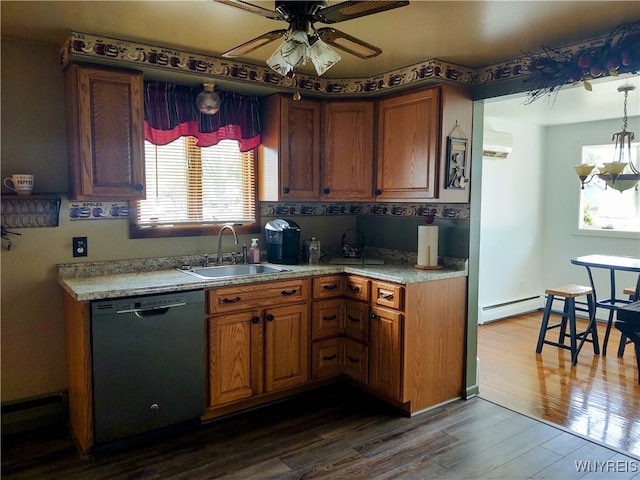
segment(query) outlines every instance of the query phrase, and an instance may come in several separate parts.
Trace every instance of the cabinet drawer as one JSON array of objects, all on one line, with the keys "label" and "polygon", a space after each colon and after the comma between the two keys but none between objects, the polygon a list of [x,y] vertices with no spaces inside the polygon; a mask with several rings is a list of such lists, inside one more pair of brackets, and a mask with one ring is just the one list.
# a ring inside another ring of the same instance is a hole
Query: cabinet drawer
[{"label": "cabinet drawer", "polygon": [[207,291],[207,306],[209,314],[253,308],[261,308],[309,300],[309,279],[294,279],[294,280],[216,288]]},{"label": "cabinet drawer", "polygon": [[375,281],[372,281],[372,303],[400,310],[404,310],[404,287],[400,285]]},{"label": "cabinet drawer", "polygon": [[367,383],[368,379],[368,347],[358,342],[344,337],[342,340],[343,350],[343,357],[342,362],[343,368],[343,372],[349,376],[363,383]]},{"label": "cabinet drawer", "polygon": [[332,275],[330,276],[318,277],[313,279],[313,299],[326,298],[342,296],[344,292],[345,278],[340,275]]},{"label": "cabinet drawer", "polygon": [[370,283],[368,279],[363,278],[355,276],[347,276],[345,283],[345,295],[346,297],[367,302],[369,301]]},{"label": "cabinet drawer", "polygon": [[337,336],[340,334],[342,313],[343,309],[343,300],[338,298],[329,300],[314,302],[312,308],[312,340],[318,340],[324,338]]},{"label": "cabinet drawer", "polygon": [[369,319],[369,304],[347,299],[345,300],[344,329],[345,335],[353,339],[363,343],[368,343]]},{"label": "cabinet drawer", "polygon": [[317,379],[337,375],[340,373],[340,338],[333,338],[313,343],[312,348],[312,378]]}]

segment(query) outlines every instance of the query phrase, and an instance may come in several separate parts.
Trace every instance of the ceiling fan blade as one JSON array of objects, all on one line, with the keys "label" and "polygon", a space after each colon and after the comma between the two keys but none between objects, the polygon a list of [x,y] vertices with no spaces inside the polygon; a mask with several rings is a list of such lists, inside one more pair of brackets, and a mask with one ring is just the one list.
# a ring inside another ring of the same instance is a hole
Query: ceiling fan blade
[{"label": "ceiling fan blade", "polygon": [[221,56],[227,58],[241,57],[259,48],[280,38],[286,34],[287,30],[282,29],[269,32],[246,42],[222,54]]},{"label": "ceiling fan blade", "polygon": [[240,0],[212,0],[219,3],[239,9],[251,13],[263,16],[264,17],[276,20],[284,20],[284,17],[280,13],[260,7],[244,1]]},{"label": "ceiling fan blade", "polygon": [[364,1],[345,1],[335,5],[330,6],[321,10],[315,17],[317,21],[328,24],[335,23],[377,13],[408,5],[410,1],[388,1],[366,0]]},{"label": "ceiling fan blade", "polygon": [[324,42],[353,55],[363,59],[367,59],[375,57],[382,53],[381,49],[345,33],[332,28],[327,27],[316,30],[319,36]]}]

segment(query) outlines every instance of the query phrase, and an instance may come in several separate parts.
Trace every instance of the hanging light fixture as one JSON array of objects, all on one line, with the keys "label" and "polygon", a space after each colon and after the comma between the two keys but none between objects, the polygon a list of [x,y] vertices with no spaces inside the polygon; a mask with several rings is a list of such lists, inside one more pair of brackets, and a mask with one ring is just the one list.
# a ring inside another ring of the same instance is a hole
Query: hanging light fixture
[{"label": "hanging light fixture", "polygon": [[290,78],[294,77],[294,68],[305,65],[311,60],[314,65],[316,71],[319,76],[323,74],[342,58],[315,34],[309,36],[305,30],[296,29],[298,30],[291,30],[286,34],[283,42],[269,58],[266,63],[272,69],[281,75]]},{"label": "hanging light fixture", "polygon": [[218,112],[221,104],[221,100],[218,94],[214,91],[215,87],[215,83],[203,83],[203,90],[196,96],[196,104],[200,112],[205,114],[212,115]]},{"label": "hanging light fixture", "polygon": [[[631,155],[631,143],[635,138],[634,132],[627,132],[628,121],[627,120],[627,107],[628,93],[636,88],[632,86],[623,86],[618,88],[618,92],[624,92],[624,107],[622,131],[613,134],[612,139],[615,143],[614,157],[612,162],[605,163],[594,172],[595,166],[591,165],[578,165],[574,167],[581,181],[581,188],[584,189],[584,185],[589,182],[597,175],[609,187],[621,192],[634,187],[640,182],[640,173],[633,163]],[[589,175],[593,175],[588,180]]]}]

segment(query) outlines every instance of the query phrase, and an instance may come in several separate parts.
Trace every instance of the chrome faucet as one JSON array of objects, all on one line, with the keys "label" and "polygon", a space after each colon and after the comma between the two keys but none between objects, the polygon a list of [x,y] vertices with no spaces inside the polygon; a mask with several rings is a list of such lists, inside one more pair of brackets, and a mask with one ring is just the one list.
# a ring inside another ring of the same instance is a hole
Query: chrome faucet
[{"label": "chrome faucet", "polygon": [[237,234],[233,226],[229,225],[225,225],[219,230],[218,240],[217,263],[222,263],[223,259],[222,244],[222,240],[223,232],[228,228],[233,234],[234,238],[234,242],[237,246],[238,240]]}]

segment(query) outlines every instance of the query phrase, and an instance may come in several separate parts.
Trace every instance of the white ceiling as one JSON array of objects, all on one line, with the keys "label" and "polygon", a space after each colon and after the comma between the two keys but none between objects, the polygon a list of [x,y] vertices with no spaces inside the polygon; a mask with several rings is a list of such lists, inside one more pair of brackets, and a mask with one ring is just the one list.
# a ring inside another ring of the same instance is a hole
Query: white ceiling
[{"label": "white ceiling", "polygon": [[[342,60],[324,75],[330,78],[367,77],[434,58],[474,68],[489,65],[522,56],[524,52],[540,51],[541,46],[559,47],[587,39],[605,35],[622,22],[640,19],[640,4],[637,0],[589,1],[420,1],[412,0],[409,6],[331,25],[336,28],[382,48],[383,53],[374,59],[363,60],[341,52]],[[285,28],[286,24],[207,0],[184,1],[23,1],[1,0],[0,15],[2,36],[45,42],[61,46],[71,30],[216,56],[267,31]],[[586,120],[590,117],[619,116],[621,111],[621,95],[598,85],[592,93],[564,87],[553,105],[540,100],[523,108],[521,100],[510,100],[507,104],[487,106],[489,111],[505,115],[538,115],[542,122],[557,116],[567,120],[570,114]],[[275,42],[259,49],[240,60],[261,65],[279,43]],[[274,1],[250,0],[265,8],[274,9]],[[329,5],[339,2],[330,0]]]}]

